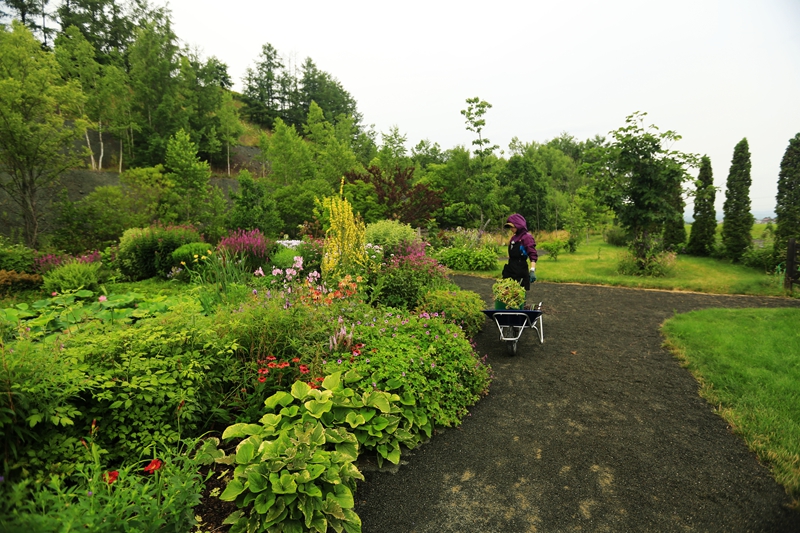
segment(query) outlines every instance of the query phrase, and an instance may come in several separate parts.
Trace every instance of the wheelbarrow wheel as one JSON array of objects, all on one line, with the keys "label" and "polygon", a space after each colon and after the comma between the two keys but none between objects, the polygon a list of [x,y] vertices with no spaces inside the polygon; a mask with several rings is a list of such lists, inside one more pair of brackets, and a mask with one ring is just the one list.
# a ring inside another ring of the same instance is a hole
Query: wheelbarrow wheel
[{"label": "wheelbarrow wheel", "polygon": [[517,342],[519,341],[506,341],[506,342],[508,353],[511,357],[512,356],[516,355],[517,351]]}]

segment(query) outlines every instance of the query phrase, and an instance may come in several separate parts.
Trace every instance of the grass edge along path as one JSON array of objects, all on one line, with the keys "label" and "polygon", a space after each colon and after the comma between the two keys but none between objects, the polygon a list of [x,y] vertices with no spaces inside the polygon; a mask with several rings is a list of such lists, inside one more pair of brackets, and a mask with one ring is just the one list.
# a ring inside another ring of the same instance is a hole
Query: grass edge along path
[{"label": "grass edge along path", "polygon": [[783,485],[793,500],[793,507],[800,510],[800,334],[796,331],[800,320],[800,309],[708,309],[681,314],[667,320],[662,327],[667,346],[700,383],[700,393],[745,441],[749,448],[756,453],[760,460],[768,464],[777,482]]}]

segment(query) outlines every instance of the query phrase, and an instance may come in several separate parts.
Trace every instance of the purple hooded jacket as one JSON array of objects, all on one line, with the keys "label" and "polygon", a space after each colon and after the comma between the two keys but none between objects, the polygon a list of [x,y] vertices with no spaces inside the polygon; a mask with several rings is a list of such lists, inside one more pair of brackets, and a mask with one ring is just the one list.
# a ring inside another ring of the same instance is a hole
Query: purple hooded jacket
[{"label": "purple hooded jacket", "polygon": [[538,259],[538,254],[536,248],[536,244],[534,239],[528,231],[526,221],[522,215],[518,214],[513,214],[508,217],[507,222],[517,227],[516,233],[512,236],[509,244],[513,244],[517,242],[521,242],[525,249],[531,262],[536,262]]}]

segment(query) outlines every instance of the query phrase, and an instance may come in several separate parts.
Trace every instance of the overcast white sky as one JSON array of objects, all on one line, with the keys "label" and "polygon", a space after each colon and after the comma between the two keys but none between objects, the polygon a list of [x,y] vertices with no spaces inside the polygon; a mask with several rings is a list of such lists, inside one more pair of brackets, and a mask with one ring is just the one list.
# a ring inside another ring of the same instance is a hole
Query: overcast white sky
[{"label": "overcast white sky", "polygon": [[719,216],[734,145],[746,136],[752,155],[752,208],[757,218],[773,214],[780,161],[791,137],[800,131],[800,0],[679,0],[665,1],[623,0],[478,1],[407,0],[403,2],[292,0],[170,0],[175,32],[186,43],[226,63],[238,90],[246,68],[253,65],[264,43],[270,43],[284,56],[299,64],[307,57],[339,80],[356,100],[365,123],[384,133],[395,125],[407,136],[409,149],[424,138],[440,144],[444,150],[459,145],[471,146],[472,134],[466,131],[462,114],[466,98],[477,96],[493,105],[485,117],[484,136],[505,150],[514,135],[523,141],[545,141],[565,131],[581,140],[617,129],[633,111],[646,111],[650,122],[684,137],[673,148],[710,156],[714,173]]}]

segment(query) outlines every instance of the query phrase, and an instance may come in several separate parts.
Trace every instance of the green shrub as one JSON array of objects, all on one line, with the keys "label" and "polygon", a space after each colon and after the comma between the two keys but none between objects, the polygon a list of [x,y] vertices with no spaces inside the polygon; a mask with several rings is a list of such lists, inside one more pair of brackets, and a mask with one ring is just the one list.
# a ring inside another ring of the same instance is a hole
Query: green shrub
[{"label": "green shrub", "polygon": [[395,220],[382,220],[367,225],[366,230],[366,242],[380,246],[391,253],[403,243],[415,243],[421,240],[416,231],[409,224],[405,224]]},{"label": "green shrub", "polygon": [[773,245],[758,247],[751,247],[744,252],[741,257],[741,263],[747,266],[760,269],[767,273],[773,273],[775,269],[784,259],[775,254]]},{"label": "green shrub", "polygon": [[357,349],[345,348],[328,356],[322,370],[322,375],[354,368],[365,378],[359,383],[350,386],[358,390],[381,390],[414,400],[413,409],[420,424],[415,430],[430,436],[426,421],[439,426],[459,425],[469,406],[477,402],[487,390],[489,382],[489,368],[481,362],[473,350],[467,337],[461,329],[439,317],[422,314],[418,316],[395,310],[371,310],[362,305],[342,314],[346,324],[355,320],[355,327],[348,328]]},{"label": "green shrub", "polygon": [[324,246],[324,241],[320,239],[316,239],[306,236],[296,249],[298,254],[303,257],[303,267],[306,272],[311,272],[315,271],[320,272]]},{"label": "green shrub", "polygon": [[579,234],[570,233],[566,243],[566,248],[569,253],[574,253],[577,251],[580,240]]},{"label": "green shrub", "polygon": [[460,326],[467,337],[472,338],[480,331],[485,321],[485,317],[482,311],[486,306],[478,294],[471,291],[440,289],[428,292],[424,295],[416,311],[419,314],[425,312],[432,316],[442,316],[445,320]]},{"label": "green shrub", "polygon": [[615,246],[627,246],[630,241],[630,237],[625,229],[615,225],[607,227],[603,233],[604,240],[609,244]]},{"label": "green shrub", "polygon": [[66,196],[66,190],[62,199],[56,206],[58,214],[53,235],[53,245],[59,249],[75,254],[91,249],[102,249],[116,243],[126,229],[149,223],[153,218],[144,205],[137,205],[135,191],[117,186],[102,186],[94,189],[90,194],[73,204]]},{"label": "green shrub", "polygon": [[497,256],[493,248],[452,247],[440,250],[436,255],[440,262],[453,270],[464,271],[489,271],[497,268]]},{"label": "green shrub", "polygon": [[153,226],[148,228],[132,228],[125,231],[120,241],[116,262],[122,274],[133,281],[147,279],[157,276],[166,279],[174,267],[172,253],[184,244],[202,241],[201,236],[194,228],[187,226]]},{"label": "green shrub", "polygon": [[155,320],[142,321],[129,328],[111,330],[103,335],[82,335],[66,344],[65,358],[73,358],[87,368],[82,409],[85,420],[97,419],[106,430],[97,438],[101,446],[113,451],[113,455],[138,453],[143,449],[161,445],[171,446],[177,443],[182,435],[193,435],[208,424],[237,377],[237,363],[233,354],[238,345],[233,341],[227,341],[211,328],[210,320],[197,313],[196,303],[185,303]]},{"label": "green shrub", "polygon": [[300,254],[297,250],[290,248],[281,246],[278,250],[271,255],[270,260],[272,266],[282,269],[288,268],[294,265],[294,256],[300,256]]},{"label": "green shrub", "polygon": [[88,263],[77,261],[72,261],[57,267],[47,272],[42,276],[43,280],[43,287],[46,293],[62,293],[75,290],[84,289],[92,291],[96,290],[99,286],[102,263]]},{"label": "green shrub", "polygon": [[560,252],[563,251],[567,246],[564,240],[556,239],[551,241],[545,242],[538,245],[541,249],[547,252],[551,259],[557,262]]},{"label": "green shrub", "polygon": [[203,242],[192,242],[181,246],[172,252],[172,260],[174,265],[181,265],[182,262],[188,265],[204,255],[211,255],[213,252],[213,247],[207,243]]},{"label": "green shrub", "polygon": [[386,306],[407,309],[414,309],[419,303],[422,296],[430,290],[438,288],[447,284],[446,268],[434,258],[425,255],[425,243],[419,243],[415,245],[405,245],[393,256],[386,258],[384,266],[377,275],[377,279],[373,287],[372,300]]},{"label": "green shrub", "polygon": [[201,242],[186,243],[172,252],[172,273],[169,277],[174,277],[178,275],[180,279],[188,279],[189,277],[187,268],[197,270],[203,267],[203,258],[209,257],[213,252],[213,247],[207,243]]},{"label": "green shrub", "polygon": [[677,255],[675,252],[664,251],[652,252],[647,253],[644,258],[640,258],[630,251],[626,251],[621,257],[617,267],[617,273],[623,275],[658,277],[665,277],[670,273],[675,264]]},{"label": "green shrub", "polygon": [[13,271],[20,273],[33,273],[36,255],[35,251],[21,244],[11,244],[0,235],[0,270]]}]

